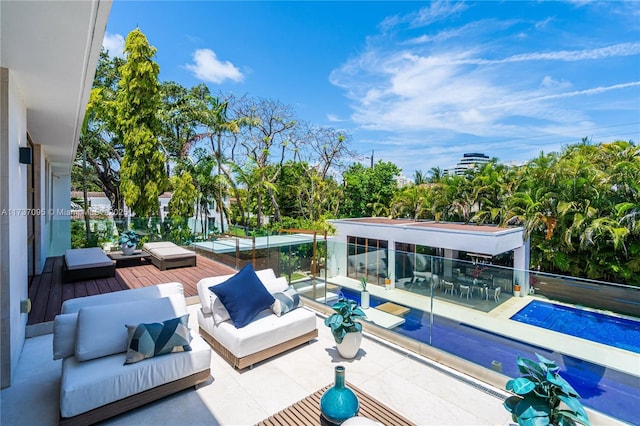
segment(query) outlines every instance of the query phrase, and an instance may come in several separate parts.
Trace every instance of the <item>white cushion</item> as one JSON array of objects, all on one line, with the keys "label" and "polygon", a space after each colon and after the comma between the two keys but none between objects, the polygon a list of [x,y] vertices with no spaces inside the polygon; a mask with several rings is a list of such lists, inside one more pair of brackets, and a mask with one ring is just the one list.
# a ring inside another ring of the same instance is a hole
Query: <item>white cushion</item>
[{"label": "white cushion", "polygon": [[158,248],[147,251],[158,259],[177,259],[195,256],[194,252],[187,250],[181,247],[175,246],[177,247]]},{"label": "white cushion", "polygon": [[289,286],[286,277],[277,278],[265,281],[266,280],[261,280],[266,289],[272,294],[283,292],[289,288]]},{"label": "white cushion", "polygon": [[143,249],[148,251],[154,249],[161,248],[174,247],[178,247],[174,243],[166,241],[162,241],[160,242],[148,242],[143,245]]},{"label": "white cushion", "polygon": [[229,313],[222,302],[217,295],[210,291],[211,295],[211,302],[210,309],[214,320],[216,324],[218,324],[231,319],[231,317]]},{"label": "white cushion", "polygon": [[[209,289],[210,287],[224,282],[235,274],[226,275],[206,278],[200,280],[197,285],[198,294],[200,299],[202,311],[206,314],[211,314],[214,301],[211,296],[216,297]],[[275,275],[272,269],[265,269],[263,270],[256,271],[256,274],[260,280],[264,283],[268,281],[276,279]],[[219,302],[223,309],[225,307]]]},{"label": "white cushion", "polygon": [[173,294],[184,295],[183,284],[174,282],[153,286],[96,295],[71,299],[64,302],[62,306],[62,314],[56,316],[54,320],[53,349],[53,359],[65,358],[74,355],[77,325],[77,320],[78,312],[82,307],[131,302],[137,300],[165,297]]},{"label": "white cushion", "polygon": [[178,295],[173,295],[165,298],[147,299],[127,303],[92,306],[79,309],[77,324],[77,335],[75,351],[75,357],[80,361],[85,361],[126,351],[128,337],[126,324],[158,322],[181,316],[187,313],[185,297]]},{"label": "white cushion", "polygon": [[65,301],[62,306],[61,313],[77,313],[81,308],[91,306],[119,303],[124,303],[137,300],[165,297],[174,294],[184,295],[183,284],[176,282],[171,282],[152,286],[96,295],[76,298]]},{"label": "white cushion", "polygon": [[149,243],[144,243],[143,249],[151,254],[155,257],[159,259],[176,259],[188,257],[195,256],[195,253],[179,246],[171,242],[153,242]]},{"label": "white cushion", "polygon": [[133,364],[123,365],[126,357],[125,352],[100,358],[87,362],[80,362],[74,357],[69,357],[63,361],[60,395],[60,410],[62,417],[71,417],[124,398],[208,369],[211,363],[211,348],[199,337],[192,334],[193,339],[191,343],[192,351],[168,354]]},{"label": "white cushion", "polygon": [[303,307],[290,312],[278,318],[270,309],[262,311],[252,322],[243,328],[237,329],[230,320],[216,325],[210,320],[206,322],[204,314],[199,313],[200,326],[208,332],[220,343],[237,357],[244,357],[293,339],[316,329],[316,315]]},{"label": "white cushion", "polygon": [[97,247],[91,247],[93,248],[70,249],[65,251],[65,264],[69,270],[93,268],[113,265],[113,261],[107,256],[101,248]]},{"label": "white cushion", "polygon": [[74,355],[77,319],[77,313],[70,313],[57,315],[54,320],[53,349],[53,358],[54,360],[68,357]]}]

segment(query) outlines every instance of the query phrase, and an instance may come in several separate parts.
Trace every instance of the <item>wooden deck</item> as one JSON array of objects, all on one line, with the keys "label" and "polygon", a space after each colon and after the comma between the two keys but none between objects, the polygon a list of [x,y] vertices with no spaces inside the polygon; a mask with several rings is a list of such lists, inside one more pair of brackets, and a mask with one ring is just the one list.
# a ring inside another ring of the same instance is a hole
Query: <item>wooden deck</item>
[{"label": "wooden deck", "polygon": [[68,299],[129,289],[144,287],[167,282],[179,282],[183,284],[186,297],[197,296],[197,283],[201,278],[230,274],[237,271],[226,265],[198,255],[196,267],[184,267],[161,271],[149,262],[138,266],[117,268],[115,277],[94,279],[64,283],[62,278],[63,256],[47,258],[42,274],[34,276],[29,287],[29,297],[32,302],[32,308],[28,320],[28,325],[32,325],[52,321],[56,315],[60,313],[62,303]]}]

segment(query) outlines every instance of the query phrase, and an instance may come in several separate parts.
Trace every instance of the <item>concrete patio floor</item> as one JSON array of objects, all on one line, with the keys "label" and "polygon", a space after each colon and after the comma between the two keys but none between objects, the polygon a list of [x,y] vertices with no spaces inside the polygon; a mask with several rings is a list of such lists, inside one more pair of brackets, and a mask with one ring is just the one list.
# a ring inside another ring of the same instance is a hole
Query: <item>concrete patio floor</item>
[{"label": "concrete patio floor", "polygon": [[[196,390],[190,389],[111,419],[102,424],[109,425],[248,425],[256,423],[303,398],[333,381],[333,370],[336,365],[345,365],[348,381],[419,425],[511,425],[510,416],[501,405],[506,393],[455,371],[397,348],[382,341],[366,336],[356,360],[344,360],[339,357],[331,334],[318,315],[319,338],[310,343],[258,364],[252,369],[236,371],[213,351],[211,370],[213,378]],[[0,420],[1,425],[57,425],[61,361],[52,361],[52,334],[27,339],[12,386],[1,391]],[[189,305],[191,330],[197,330],[196,311],[200,305]]]}]

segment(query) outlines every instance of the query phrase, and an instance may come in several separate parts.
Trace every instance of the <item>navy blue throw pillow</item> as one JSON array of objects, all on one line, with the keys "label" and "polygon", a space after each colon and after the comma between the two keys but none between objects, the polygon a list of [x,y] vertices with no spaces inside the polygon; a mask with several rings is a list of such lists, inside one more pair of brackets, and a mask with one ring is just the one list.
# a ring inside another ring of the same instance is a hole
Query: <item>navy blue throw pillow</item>
[{"label": "navy blue throw pillow", "polygon": [[223,283],[209,287],[209,290],[216,294],[228,312],[235,327],[242,328],[251,322],[262,310],[269,309],[275,300],[265,287],[257,276],[251,264],[248,264],[232,277]]}]

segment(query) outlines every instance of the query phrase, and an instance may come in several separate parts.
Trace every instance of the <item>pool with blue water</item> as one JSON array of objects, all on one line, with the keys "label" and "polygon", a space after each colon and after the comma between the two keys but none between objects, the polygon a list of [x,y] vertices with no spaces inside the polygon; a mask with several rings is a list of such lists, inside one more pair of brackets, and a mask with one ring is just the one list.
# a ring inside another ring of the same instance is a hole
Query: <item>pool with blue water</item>
[{"label": "pool with blue water", "polygon": [[600,343],[640,354],[640,322],[628,319],[577,308],[541,301],[532,301],[510,318],[513,320]]},{"label": "pool with blue water", "polygon": [[[640,417],[640,380],[636,377],[586,361],[562,354],[549,349],[536,346],[477,328],[471,325],[434,315],[433,327],[431,327],[432,346],[490,369],[493,361],[501,362],[503,374],[512,377],[520,376],[515,362],[517,354],[535,360],[535,352],[555,361],[561,368],[561,375],[568,380],[580,395],[582,403],[586,406],[631,424],[637,424]],[[404,316],[405,323],[393,329],[397,333],[427,344],[430,336],[429,313],[411,307],[409,312]],[[343,288],[341,292],[344,296],[359,302],[360,298],[359,292]],[[370,306],[374,307],[387,301],[371,296]]]}]

